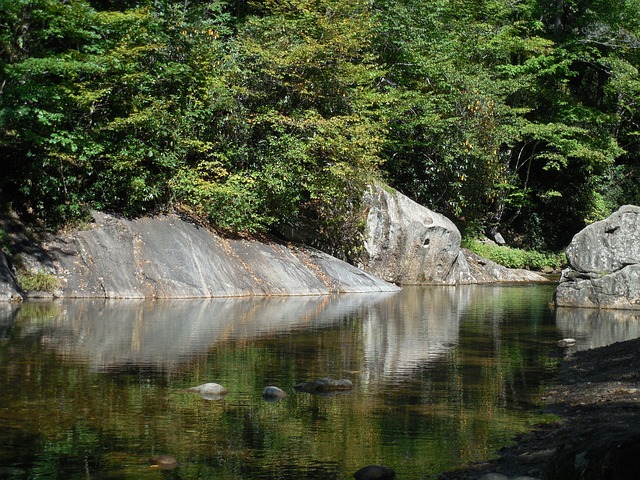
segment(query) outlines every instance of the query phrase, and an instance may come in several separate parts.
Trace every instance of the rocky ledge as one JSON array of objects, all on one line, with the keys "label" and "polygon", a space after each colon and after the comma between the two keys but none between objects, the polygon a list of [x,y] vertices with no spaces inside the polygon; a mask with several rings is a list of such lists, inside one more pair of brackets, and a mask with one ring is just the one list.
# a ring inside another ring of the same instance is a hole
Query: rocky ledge
[{"label": "rocky ledge", "polygon": [[367,215],[361,263],[356,267],[303,244],[313,244],[313,238],[293,239],[299,243],[285,243],[266,237],[262,239],[226,238],[175,214],[129,220],[94,211],[93,222],[82,229],[59,233],[45,241],[22,238],[10,257],[0,250],[0,301],[19,301],[22,297],[15,278],[15,266],[30,272],[44,273],[57,278],[58,286],[52,295],[70,298],[198,298],[267,295],[321,295],[335,293],[393,292],[399,289],[398,285],[430,284],[435,285],[506,282],[546,282],[546,278],[533,272],[507,269],[460,248],[460,233],[454,224],[445,217],[419,205],[398,192],[378,185],[371,188],[365,199]]},{"label": "rocky ledge", "polygon": [[70,298],[194,298],[272,295],[321,295],[335,293],[398,291],[398,287],[375,277],[329,255],[314,249],[288,245],[265,239],[261,241],[239,238],[224,238],[203,227],[174,215],[167,215],[129,220],[95,212],[94,221],[88,228],[67,234],[60,234],[42,244],[54,267],[52,271],[60,280],[59,296]]}]

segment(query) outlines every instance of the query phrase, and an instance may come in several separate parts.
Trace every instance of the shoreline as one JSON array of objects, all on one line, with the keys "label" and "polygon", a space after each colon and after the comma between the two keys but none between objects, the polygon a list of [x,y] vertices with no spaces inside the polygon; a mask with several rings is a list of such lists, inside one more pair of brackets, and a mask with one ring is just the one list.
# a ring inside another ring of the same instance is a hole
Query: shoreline
[{"label": "shoreline", "polygon": [[467,480],[478,479],[488,473],[500,474],[510,478],[521,476],[537,478],[546,478],[559,468],[555,463],[559,453],[565,452],[597,442],[612,429],[616,431],[638,432],[640,413],[640,338],[616,343],[603,347],[578,352],[564,358],[558,372],[550,385],[545,388],[540,399],[542,412],[554,414],[560,417],[558,421],[534,426],[533,430],[515,437],[514,443],[498,451],[499,458],[463,466],[451,471],[441,473],[437,478],[441,480]]}]

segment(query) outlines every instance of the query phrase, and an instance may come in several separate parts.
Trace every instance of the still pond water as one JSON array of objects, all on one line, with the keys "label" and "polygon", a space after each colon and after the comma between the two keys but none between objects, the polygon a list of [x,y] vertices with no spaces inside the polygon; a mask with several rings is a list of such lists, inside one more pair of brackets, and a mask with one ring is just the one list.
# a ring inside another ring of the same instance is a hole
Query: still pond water
[{"label": "still pond water", "polygon": [[[637,317],[604,318],[589,310],[557,310],[549,308],[555,285],[528,286],[405,287],[400,293],[309,297],[156,301],[107,301],[28,302],[20,306],[0,306],[0,479],[279,479],[348,479],[359,467],[376,462],[394,467],[398,480],[434,478],[438,473],[466,462],[488,458],[516,434],[541,419],[535,409],[541,388],[553,373],[564,351],[555,344],[559,338],[576,337],[576,350],[640,336]],[[323,397],[295,391],[294,384],[326,377],[351,379],[355,388],[349,393]],[[223,400],[206,400],[183,389],[208,382],[222,383],[230,392]],[[180,467],[166,471],[150,467],[150,457],[166,454],[176,458]],[[266,385],[277,385],[290,395],[278,402],[265,402],[260,394]]]}]

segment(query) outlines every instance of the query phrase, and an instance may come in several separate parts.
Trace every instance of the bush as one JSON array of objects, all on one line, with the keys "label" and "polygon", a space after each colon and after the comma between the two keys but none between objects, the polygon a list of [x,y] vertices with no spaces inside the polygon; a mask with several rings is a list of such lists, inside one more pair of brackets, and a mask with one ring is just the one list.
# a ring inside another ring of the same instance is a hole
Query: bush
[{"label": "bush", "polygon": [[516,268],[540,271],[547,269],[559,270],[565,266],[567,262],[564,252],[557,253],[549,252],[541,252],[533,250],[526,250],[504,246],[497,245],[493,243],[484,242],[474,239],[464,239],[462,246],[483,257],[509,268]]},{"label": "bush", "polygon": [[58,287],[58,280],[56,276],[41,270],[28,272],[30,271],[19,270],[18,273],[18,282],[22,291],[38,291],[51,292]]}]

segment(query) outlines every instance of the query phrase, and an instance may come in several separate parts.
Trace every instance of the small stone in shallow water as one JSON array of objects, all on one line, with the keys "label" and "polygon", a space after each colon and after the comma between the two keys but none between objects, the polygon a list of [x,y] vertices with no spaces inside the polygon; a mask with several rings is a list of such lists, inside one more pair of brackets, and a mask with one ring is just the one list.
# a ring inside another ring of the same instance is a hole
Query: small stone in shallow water
[{"label": "small stone in shallow water", "polygon": [[310,382],[301,383],[294,386],[296,390],[308,393],[325,393],[341,391],[349,391],[353,389],[353,383],[348,379],[337,379],[339,380],[327,377]]},{"label": "small stone in shallow water", "polygon": [[395,478],[395,471],[391,468],[386,466],[376,465],[369,465],[360,469],[352,475],[357,480],[391,480]]},{"label": "small stone in shallow water", "polygon": [[509,480],[509,477],[500,473],[486,473],[477,480]]},{"label": "small stone in shallow water", "polygon": [[278,387],[274,386],[268,386],[264,388],[262,395],[265,401],[277,401],[287,396],[287,393]]},{"label": "small stone in shallow water", "polygon": [[572,338],[564,338],[566,339],[562,339],[557,342],[557,345],[561,347],[565,347],[573,345],[576,343],[576,340]]},{"label": "small stone in shallow water", "polygon": [[218,400],[223,398],[228,392],[226,388],[216,383],[206,383],[201,385],[185,389],[185,391],[195,393],[205,399],[210,400]]},{"label": "small stone in shallow water", "polygon": [[158,455],[151,458],[151,468],[157,468],[161,470],[173,470],[177,468],[179,464],[176,458],[172,456],[168,455]]},{"label": "small stone in shallow water", "polygon": [[502,474],[496,473],[488,473],[483,475],[478,479],[481,480],[509,480],[508,477]]}]

